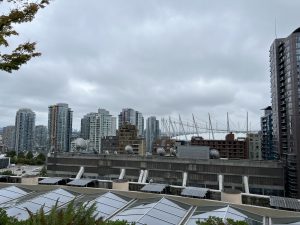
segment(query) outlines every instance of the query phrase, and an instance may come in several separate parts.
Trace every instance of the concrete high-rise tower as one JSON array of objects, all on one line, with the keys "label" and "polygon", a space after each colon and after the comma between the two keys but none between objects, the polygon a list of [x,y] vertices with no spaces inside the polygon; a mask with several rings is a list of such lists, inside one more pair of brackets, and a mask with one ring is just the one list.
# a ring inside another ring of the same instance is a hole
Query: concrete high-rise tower
[{"label": "concrete high-rise tower", "polygon": [[160,134],[159,133],[160,129],[159,128],[159,121],[155,118],[157,117],[152,116],[152,117],[147,118],[146,127],[146,151],[150,153],[152,153],[153,147],[153,143],[158,139]]},{"label": "concrete high-rise tower", "polygon": [[3,143],[5,147],[9,150],[13,150],[14,149],[15,141],[15,126],[8,126],[3,128]]},{"label": "concrete high-rise tower", "polygon": [[89,140],[90,136],[89,137],[90,133],[90,122],[91,116],[92,118],[94,114],[98,114],[96,113],[89,113],[85,115],[81,120],[81,124],[80,137],[86,140]]},{"label": "concrete high-rise tower", "polygon": [[298,28],[286,38],[275,39],[270,49],[270,60],[271,82],[272,106],[274,149],[278,157],[285,163],[286,169],[286,196],[300,198],[300,28]]},{"label": "concrete high-rise tower", "polygon": [[262,110],[264,110],[264,114],[261,118],[261,125],[262,139],[261,148],[262,154],[262,158],[265,160],[274,160],[278,158],[278,156],[275,151],[274,153],[273,146],[273,135],[272,116],[272,110],[271,106],[269,106]]},{"label": "concrete high-rise tower", "polygon": [[30,109],[21,109],[16,112],[15,126],[15,143],[14,147],[17,154],[22,151],[32,151],[34,147],[34,140],[35,120],[35,113]]},{"label": "concrete high-rise tower", "polygon": [[90,130],[89,135],[90,147],[95,151],[101,153],[101,138],[109,136],[116,136],[116,118],[111,115],[110,115],[109,111],[108,111],[104,109],[100,109],[99,108],[98,113],[91,113],[89,117],[89,122],[90,120],[89,127]]},{"label": "concrete high-rise tower", "polygon": [[143,136],[144,132],[144,119],[143,114],[130,108],[124,108],[120,114],[119,115],[119,128],[123,125],[127,123],[128,124],[135,125],[138,131],[138,136]]},{"label": "concrete high-rise tower", "polygon": [[70,151],[71,138],[72,132],[72,117],[73,112],[71,110],[68,106],[69,105],[64,103],[60,103],[58,104],[49,106],[48,123],[48,135],[49,145],[50,151],[62,152],[66,152]]},{"label": "concrete high-rise tower", "polygon": [[39,125],[35,127],[35,146],[36,150],[43,151],[47,150],[47,136],[48,131],[46,126],[42,125]]}]

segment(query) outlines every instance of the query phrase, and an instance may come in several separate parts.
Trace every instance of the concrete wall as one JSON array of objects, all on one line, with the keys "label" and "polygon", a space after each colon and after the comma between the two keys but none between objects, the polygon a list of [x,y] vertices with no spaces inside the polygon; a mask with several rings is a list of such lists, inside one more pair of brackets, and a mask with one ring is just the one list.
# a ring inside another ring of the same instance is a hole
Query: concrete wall
[{"label": "concrete wall", "polygon": [[166,183],[174,185],[182,185],[183,172],[188,172],[187,186],[193,186],[206,187],[212,189],[218,189],[218,174],[224,174],[224,188],[234,188],[243,191],[243,187],[242,176],[249,176],[249,183],[250,193],[262,192],[276,195],[282,195],[284,191],[284,187],[283,168],[281,163],[272,161],[264,162],[260,161],[240,160],[207,160],[179,159],[171,157],[161,157],[157,156],[147,157],[120,155],[111,155],[107,156],[101,155],[92,156],[72,155],[64,154],[56,157],[52,157],[48,158],[48,174],[55,176],[74,176],[78,171],[80,166],[84,166],[86,174],[98,175],[99,179],[117,179],[122,168],[126,169],[126,174],[125,178],[131,181],[137,181],[141,169],[148,170],[149,174],[148,178],[158,183]]}]

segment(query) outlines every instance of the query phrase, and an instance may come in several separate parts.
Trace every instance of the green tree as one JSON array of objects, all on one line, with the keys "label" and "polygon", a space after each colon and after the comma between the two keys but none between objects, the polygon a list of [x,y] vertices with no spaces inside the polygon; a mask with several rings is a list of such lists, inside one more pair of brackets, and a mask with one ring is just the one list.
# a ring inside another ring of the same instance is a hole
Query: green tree
[{"label": "green tree", "polygon": [[247,225],[249,224],[245,221],[236,221],[232,219],[229,218],[224,222],[221,218],[217,217],[210,216],[209,218],[204,221],[196,221],[197,225]]},{"label": "green tree", "polygon": [[0,175],[4,175],[15,176],[15,174],[10,170],[6,170],[2,172],[0,172]]},{"label": "green tree", "polygon": [[[16,152],[14,151],[10,151],[6,153],[7,157],[9,157],[14,158],[12,157],[16,156]],[[2,0],[0,0],[0,1],[1,1]]]},{"label": "green tree", "polygon": [[24,152],[20,151],[17,156],[19,160],[20,159],[24,159],[25,157],[25,156]]},{"label": "green tree", "polygon": [[18,221],[14,218],[8,217],[5,210],[2,208],[0,208],[0,222],[1,222],[0,224],[3,225],[18,225]]},{"label": "green tree", "polygon": [[[8,47],[10,47],[9,43],[8,38],[12,36],[17,36],[20,34],[14,29],[13,25],[20,24],[32,21],[39,10],[43,8],[48,4],[49,4],[49,0],[37,0],[33,2],[28,0],[0,0],[0,7],[5,1],[12,9],[6,14],[0,15],[0,70],[5,71],[10,73],[14,70],[18,70],[22,65],[27,63],[31,58],[36,57],[42,54],[36,51],[36,42],[27,42],[19,44],[17,47],[10,51]],[[2,53],[1,48],[7,51],[9,53]]]},{"label": "green tree", "polygon": [[26,159],[30,159],[28,160],[33,159],[33,153],[30,151],[28,151],[26,155]]},{"label": "green tree", "polygon": [[47,176],[47,170],[45,166],[44,165],[39,174],[41,176]]},{"label": "green tree", "polygon": [[11,158],[11,161],[10,162],[14,164],[15,163],[17,163],[17,156],[15,151],[10,151],[6,153],[6,156]]},{"label": "green tree", "polygon": [[41,161],[44,162],[45,162],[46,158],[44,154],[43,153],[39,153],[37,157],[36,158],[36,159]]}]

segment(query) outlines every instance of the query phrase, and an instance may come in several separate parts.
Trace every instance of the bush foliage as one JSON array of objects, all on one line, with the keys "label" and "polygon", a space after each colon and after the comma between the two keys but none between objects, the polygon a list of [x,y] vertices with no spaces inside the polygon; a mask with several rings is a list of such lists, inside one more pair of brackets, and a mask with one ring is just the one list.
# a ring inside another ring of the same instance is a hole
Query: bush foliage
[{"label": "bush foliage", "polygon": [[7,153],[8,158],[9,157],[11,157],[11,163],[19,164],[36,165],[43,165],[45,162],[46,158],[44,154],[42,153],[38,154],[35,158],[31,151],[27,152],[26,156],[23,152],[20,152],[17,156],[15,151],[11,151]]},{"label": "bush foliage", "polygon": [[197,225],[247,225],[249,224],[245,221],[238,221],[228,218],[224,222],[221,218],[210,216],[207,220],[203,221],[197,221]]},{"label": "bush foliage", "polygon": [[4,209],[0,209],[0,224],[3,225],[133,225],[132,223],[128,223],[124,221],[104,221],[100,218],[96,218],[96,214],[95,213],[96,209],[95,204],[89,206],[88,204],[83,204],[75,205],[73,200],[66,208],[60,209],[56,206],[53,207],[50,212],[46,214],[42,208],[37,212],[39,213],[34,214],[27,209],[29,216],[27,220],[22,221],[18,221],[16,218],[8,217]]}]

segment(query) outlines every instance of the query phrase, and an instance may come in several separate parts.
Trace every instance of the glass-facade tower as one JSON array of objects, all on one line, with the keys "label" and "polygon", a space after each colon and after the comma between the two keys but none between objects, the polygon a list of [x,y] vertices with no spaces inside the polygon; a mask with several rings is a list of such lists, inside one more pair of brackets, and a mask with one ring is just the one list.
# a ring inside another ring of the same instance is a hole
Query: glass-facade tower
[{"label": "glass-facade tower", "polygon": [[275,39],[270,49],[270,60],[271,82],[272,105],[273,127],[273,135],[274,139],[273,146],[278,158],[284,162],[286,174],[286,195],[290,197],[300,198],[300,117],[300,36],[300,27],[286,38]]},{"label": "glass-facade tower", "polygon": [[73,113],[69,107],[68,108],[68,104],[63,103],[59,103],[59,104],[49,106],[48,123],[48,133],[49,147],[51,152],[66,152],[70,151],[71,140],[72,130],[72,113]]},{"label": "glass-facade tower", "polygon": [[34,140],[35,120],[35,114],[32,110],[28,109],[21,109],[16,112],[15,126],[15,143],[14,147],[17,154],[20,152],[29,151],[33,151],[34,145]]}]

